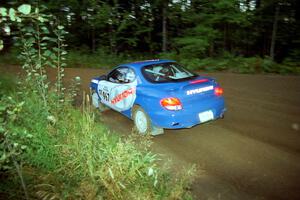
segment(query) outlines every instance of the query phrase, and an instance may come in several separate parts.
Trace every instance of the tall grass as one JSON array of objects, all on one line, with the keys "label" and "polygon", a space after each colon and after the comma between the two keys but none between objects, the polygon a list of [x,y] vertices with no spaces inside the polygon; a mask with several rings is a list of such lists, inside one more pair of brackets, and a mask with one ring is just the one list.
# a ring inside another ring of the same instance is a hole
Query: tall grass
[{"label": "tall grass", "polygon": [[96,199],[102,197],[105,199],[187,199],[191,197],[185,189],[188,185],[192,177],[190,173],[185,174],[187,179],[184,180],[182,176],[177,178],[172,176],[167,172],[157,166],[158,159],[156,155],[150,152],[146,147],[137,149],[135,144],[132,138],[122,139],[113,134],[101,124],[95,122],[94,113],[90,111],[90,108],[83,106],[83,113],[73,110],[71,115],[64,120],[60,120],[59,129],[67,130],[64,134],[64,140],[66,145],[61,146],[61,150],[67,156],[66,165],[60,170],[69,177],[73,176],[80,177],[84,180],[89,182],[91,188],[93,188]]},{"label": "tall grass", "polygon": [[[158,166],[159,161],[158,156],[149,151],[149,141],[145,138],[138,148],[133,137],[121,138],[109,130],[102,124],[95,121],[95,112],[91,110],[88,103],[83,104],[81,110],[72,107],[70,101],[66,99],[59,109],[51,104],[56,101],[51,99],[53,95],[48,95],[50,110],[46,110],[39,96],[27,85],[19,86],[8,95],[17,102],[24,102],[22,109],[18,114],[17,119],[9,124],[10,130],[21,135],[26,133],[32,136],[25,141],[21,138],[15,142],[26,144],[27,147],[22,158],[25,168],[24,178],[29,188],[29,194],[31,198],[52,199],[192,199],[187,189],[192,180],[194,170],[190,169],[182,175],[172,175],[166,170]],[[11,199],[19,198],[13,195]],[[11,193],[13,187],[8,191]],[[3,97],[1,102],[6,98]]]}]

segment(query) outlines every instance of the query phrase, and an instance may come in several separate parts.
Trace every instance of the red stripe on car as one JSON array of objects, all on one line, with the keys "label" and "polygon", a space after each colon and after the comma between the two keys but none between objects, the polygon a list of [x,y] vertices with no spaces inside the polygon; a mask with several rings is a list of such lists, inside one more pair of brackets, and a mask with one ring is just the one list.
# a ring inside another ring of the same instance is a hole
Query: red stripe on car
[{"label": "red stripe on car", "polygon": [[189,83],[193,84],[202,83],[210,81],[207,79],[201,79],[199,80],[192,81]]}]

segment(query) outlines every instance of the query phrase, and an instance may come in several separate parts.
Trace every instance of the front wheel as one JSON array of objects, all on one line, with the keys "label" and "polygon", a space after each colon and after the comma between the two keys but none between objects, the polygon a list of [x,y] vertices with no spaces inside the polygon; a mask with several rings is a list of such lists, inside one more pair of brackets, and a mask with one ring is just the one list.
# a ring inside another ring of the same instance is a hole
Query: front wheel
[{"label": "front wheel", "polygon": [[108,109],[103,103],[102,104],[98,95],[95,91],[92,91],[91,93],[92,105],[96,108],[100,110],[101,112],[106,110]]},{"label": "front wheel", "polygon": [[138,132],[139,133],[143,135],[147,134],[156,135],[163,134],[163,129],[155,126],[151,124],[151,121],[149,117],[141,107],[135,107],[133,110],[133,119],[135,127]]}]

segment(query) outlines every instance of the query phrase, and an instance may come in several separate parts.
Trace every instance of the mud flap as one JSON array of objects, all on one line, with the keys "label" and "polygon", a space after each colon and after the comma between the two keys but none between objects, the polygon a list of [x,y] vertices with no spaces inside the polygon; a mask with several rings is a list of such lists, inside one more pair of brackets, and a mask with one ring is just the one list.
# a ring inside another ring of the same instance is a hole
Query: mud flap
[{"label": "mud flap", "polygon": [[153,137],[154,136],[164,134],[164,129],[163,128],[159,128],[155,126],[152,125],[151,129],[152,127],[152,129],[150,133]]}]

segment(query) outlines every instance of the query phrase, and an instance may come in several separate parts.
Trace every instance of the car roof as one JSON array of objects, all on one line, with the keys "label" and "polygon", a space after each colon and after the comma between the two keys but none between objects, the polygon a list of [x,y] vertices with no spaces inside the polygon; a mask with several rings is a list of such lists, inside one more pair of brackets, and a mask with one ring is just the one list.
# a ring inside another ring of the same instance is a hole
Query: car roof
[{"label": "car roof", "polygon": [[154,59],[152,60],[146,60],[133,62],[120,65],[121,66],[127,66],[137,69],[139,69],[143,67],[148,65],[157,64],[171,62],[175,62],[174,60],[160,59]]}]

